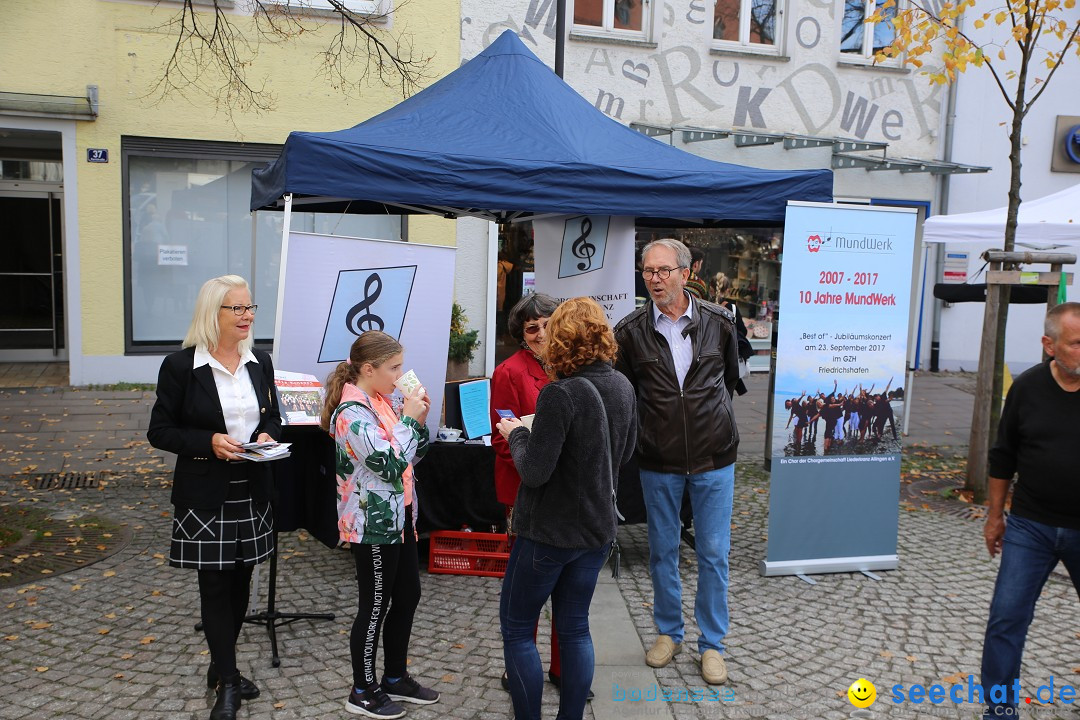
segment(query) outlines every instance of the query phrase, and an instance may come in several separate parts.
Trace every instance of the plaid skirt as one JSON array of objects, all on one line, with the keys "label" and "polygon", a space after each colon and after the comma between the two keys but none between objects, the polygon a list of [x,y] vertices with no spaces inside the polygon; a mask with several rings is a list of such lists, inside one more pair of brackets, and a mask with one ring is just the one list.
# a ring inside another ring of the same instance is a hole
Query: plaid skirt
[{"label": "plaid skirt", "polygon": [[174,567],[208,570],[233,570],[239,565],[255,565],[265,560],[274,550],[273,517],[270,504],[253,500],[250,495],[246,469],[239,464],[230,482],[226,501],[218,510],[209,510],[175,507],[169,558],[169,564]]}]

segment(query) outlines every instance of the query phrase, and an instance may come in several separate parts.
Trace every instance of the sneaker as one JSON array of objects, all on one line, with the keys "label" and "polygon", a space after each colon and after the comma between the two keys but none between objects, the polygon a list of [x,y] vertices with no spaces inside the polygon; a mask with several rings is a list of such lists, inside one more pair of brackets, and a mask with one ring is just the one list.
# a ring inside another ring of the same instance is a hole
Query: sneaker
[{"label": "sneaker", "polygon": [[394,683],[388,683],[384,677],[380,686],[383,691],[393,700],[422,705],[432,704],[438,702],[441,694],[433,690],[423,687],[414,679],[407,674]]},{"label": "sneaker", "polygon": [[701,657],[701,674],[706,683],[713,685],[717,685],[724,684],[728,679],[728,674],[725,662],[722,656],[717,650],[711,649],[705,651]]},{"label": "sneaker", "polygon": [[391,720],[404,717],[406,713],[404,709],[390,698],[377,684],[359,693],[354,687],[346,702],[345,707],[347,711],[353,714],[362,715],[367,717]]},{"label": "sneaker", "polygon": [[669,664],[673,657],[681,651],[681,643],[677,644],[669,636],[661,634],[658,637],[653,646],[646,654],[646,662],[648,666],[655,668],[661,668]]}]

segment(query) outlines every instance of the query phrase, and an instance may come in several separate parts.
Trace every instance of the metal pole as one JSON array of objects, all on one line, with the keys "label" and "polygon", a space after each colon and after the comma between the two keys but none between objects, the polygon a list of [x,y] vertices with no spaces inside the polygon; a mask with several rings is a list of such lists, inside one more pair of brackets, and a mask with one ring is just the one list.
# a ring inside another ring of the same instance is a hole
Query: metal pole
[{"label": "metal pole", "polygon": [[556,36],[555,59],[555,73],[560,78],[564,78],[564,60],[566,25],[566,0],[557,0],[556,7]]},{"label": "metal pole", "polygon": [[284,207],[281,245],[280,250],[278,293],[274,334],[273,354],[272,358],[276,367],[281,367],[279,361],[279,352],[280,346],[279,340],[282,324],[286,270],[291,224],[291,218],[293,203],[293,193],[287,193],[284,197]]},{"label": "metal pole", "polygon": [[[947,162],[952,162],[955,132],[956,114],[957,81],[949,84],[946,103],[944,136],[943,141],[943,159]],[[942,312],[945,304],[939,299],[933,298],[931,322],[930,372],[940,372],[940,345]],[[951,175],[946,173],[941,178],[939,202],[939,214],[946,215],[950,212]],[[942,242],[934,247],[933,282],[938,283],[943,281],[945,246]],[[958,20],[957,29],[962,31],[962,17]]]}]

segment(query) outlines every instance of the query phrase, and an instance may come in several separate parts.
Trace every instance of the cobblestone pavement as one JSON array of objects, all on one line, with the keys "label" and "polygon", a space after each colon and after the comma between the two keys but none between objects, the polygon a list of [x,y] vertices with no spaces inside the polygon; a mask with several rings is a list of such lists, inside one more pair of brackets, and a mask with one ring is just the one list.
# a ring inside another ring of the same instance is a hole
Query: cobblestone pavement
[{"label": "cobblestone pavement", "polygon": [[[64,718],[206,719],[213,698],[203,679],[208,660],[202,635],[194,631],[199,605],[193,574],[166,565],[169,526],[168,473],[172,460],[145,444],[144,432],[152,393],[30,390],[0,392],[0,504],[30,505],[62,517],[99,515],[121,524],[131,539],[115,553],[91,565],[0,591],[0,687],[4,687],[0,720]],[[746,447],[737,475],[731,560],[731,633],[727,636],[730,701],[627,702],[617,707],[619,717],[732,718],[917,717],[976,717],[973,705],[895,705],[889,701],[892,685],[963,682],[978,670],[986,612],[996,570],[981,542],[981,523],[942,513],[907,507],[900,514],[899,569],[873,579],[857,573],[817,576],[815,586],[793,577],[763,578],[758,573],[767,531],[768,481],[759,461],[764,428],[765,382],[759,375],[737,409]],[[242,706],[241,718],[348,718],[342,706],[350,682],[348,633],[355,604],[353,571],[348,553],[326,548],[301,532],[282,535],[277,609],[338,613],[334,622],[301,621],[279,629],[281,667],[271,668],[269,643],[262,627],[246,626],[239,645],[239,666],[264,689],[261,697]],[[444,693],[437,706],[409,707],[409,718],[502,719],[510,717],[508,696],[500,689],[501,647],[497,626],[499,580],[422,573],[423,601],[414,626],[410,672]],[[1068,580],[1054,575],[1046,587],[1029,637],[1023,672],[1025,694],[1044,684],[1077,684],[1080,647],[1076,594]],[[623,575],[617,584],[644,649],[654,641],[645,526],[622,527]],[[963,383],[935,377],[924,381],[926,401],[913,400],[915,438],[940,436],[945,428],[966,438]],[[97,488],[36,490],[26,480],[37,472],[99,472],[106,481]],[[684,652],[654,676],[664,688],[703,688],[692,653]],[[697,633],[691,613],[695,580],[693,552],[684,546],[682,578],[689,650]],[[876,684],[880,700],[857,716],[843,693],[860,676]],[[1080,718],[1078,710],[1027,706],[1027,718]],[[555,717],[557,693],[547,692],[543,717]],[[547,655],[546,622],[539,635],[542,656]]]}]

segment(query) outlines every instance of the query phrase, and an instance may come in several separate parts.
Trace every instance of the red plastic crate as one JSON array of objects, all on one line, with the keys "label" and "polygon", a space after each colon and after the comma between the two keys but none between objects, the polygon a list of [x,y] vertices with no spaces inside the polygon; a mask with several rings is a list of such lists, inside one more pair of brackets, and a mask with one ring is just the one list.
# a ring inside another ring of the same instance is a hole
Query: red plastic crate
[{"label": "red plastic crate", "polygon": [[429,563],[428,571],[432,573],[501,577],[505,575],[509,554],[508,538],[505,534],[455,531],[435,531],[430,533]]}]

